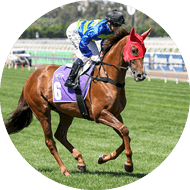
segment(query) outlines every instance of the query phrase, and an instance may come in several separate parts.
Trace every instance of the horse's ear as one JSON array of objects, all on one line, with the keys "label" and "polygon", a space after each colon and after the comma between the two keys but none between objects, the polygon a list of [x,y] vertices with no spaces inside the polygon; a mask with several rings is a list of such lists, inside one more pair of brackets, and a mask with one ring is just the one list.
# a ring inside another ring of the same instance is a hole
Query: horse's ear
[{"label": "horse's ear", "polygon": [[145,32],[141,35],[143,38],[143,40],[146,38],[152,29],[151,27],[150,29]]},{"label": "horse's ear", "polygon": [[130,41],[135,41],[136,35],[135,37],[135,32],[134,27],[133,27],[130,32]]}]

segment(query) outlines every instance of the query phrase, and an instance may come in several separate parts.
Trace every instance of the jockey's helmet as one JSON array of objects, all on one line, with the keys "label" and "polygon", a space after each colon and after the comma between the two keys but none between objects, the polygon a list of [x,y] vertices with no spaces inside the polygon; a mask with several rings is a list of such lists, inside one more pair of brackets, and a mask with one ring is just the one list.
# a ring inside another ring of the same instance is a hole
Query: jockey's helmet
[{"label": "jockey's helmet", "polygon": [[106,18],[106,20],[112,24],[113,26],[118,27],[122,25],[123,24],[125,24],[125,20],[123,14],[116,9],[114,10],[113,10],[107,13]]}]

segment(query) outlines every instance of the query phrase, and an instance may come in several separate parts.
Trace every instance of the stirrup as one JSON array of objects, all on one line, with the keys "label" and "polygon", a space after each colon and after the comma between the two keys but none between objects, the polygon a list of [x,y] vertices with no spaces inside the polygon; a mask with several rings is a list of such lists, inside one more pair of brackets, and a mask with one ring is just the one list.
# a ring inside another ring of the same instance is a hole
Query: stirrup
[{"label": "stirrup", "polygon": [[68,87],[73,88],[74,85],[75,87],[75,83],[73,83],[68,79],[67,79],[64,85],[64,86]]},{"label": "stirrup", "polygon": [[68,79],[67,79],[64,85],[65,86],[70,88],[75,89],[78,87],[79,87],[78,82],[73,81],[75,82],[73,82]]}]

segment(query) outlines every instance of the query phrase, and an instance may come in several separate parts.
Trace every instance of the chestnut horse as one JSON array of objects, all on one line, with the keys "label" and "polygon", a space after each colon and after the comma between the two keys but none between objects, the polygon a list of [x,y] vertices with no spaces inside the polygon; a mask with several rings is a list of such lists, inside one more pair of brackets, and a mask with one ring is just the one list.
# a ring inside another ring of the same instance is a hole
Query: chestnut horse
[{"label": "chestnut horse", "polygon": [[[105,154],[99,157],[98,162],[100,164],[104,163],[110,160],[116,159],[120,155],[124,149],[127,159],[123,166],[127,172],[133,172],[132,153],[130,145],[129,131],[123,122],[120,114],[125,107],[126,103],[125,90],[124,85],[127,68],[130,67],[134,75],[134,81],[141,81],[145,79],[143,71],[143,60],[145,52],[145,49],[143,41],[149,33],[151,29],[141,35],[136,34],[132,28],[130,35],[125,29],[122,29],[105,42],[105,50],[103,54],[103,63],[109,63],[102,66],[95,65],[93,76],[106,77],[108,76],[112,81],[122,85],[118,86],[108,82],[98,81],[91,81],[91,85],[85,100],[86,105],[88,109],[91,121],[104,124],[113,128],[123,140],[123,142],[119,148],[108,155]],[[54,141],[51,126],[51,109],[60,115],[60,121],[57,129],[54,135],[56,139],[60,141],[71,153],[78,162],[77,168],[81,172],[85,172],[86,168],[85,163],[80,152],[71,145],[67,138],[67,131],[72,122],[74,117],[83,118],[76,102],[60,103],[53,103],[52,80],[54,73],[60,66],[54,65],[43,65],[33,72],[26,81],[18,103],[18,107],[4,123],[9,134],[15,133],[30,125],[31,124],[33,113],[41,123],[45,137],[45,142],[51,153],[59,165],[62,174],[69,176],[70,174],[60,158]]]}]

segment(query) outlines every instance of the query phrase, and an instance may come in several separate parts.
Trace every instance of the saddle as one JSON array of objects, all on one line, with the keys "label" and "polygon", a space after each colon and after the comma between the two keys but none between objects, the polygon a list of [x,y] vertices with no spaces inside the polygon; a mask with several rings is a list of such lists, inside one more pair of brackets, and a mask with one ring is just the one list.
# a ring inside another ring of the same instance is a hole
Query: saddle
[{"label": "saddle", "polygon": [[84,118],[89,120],[90,119],[89,115],[88,110],[84,101],[88,92],[89,88],[90,88],[91,78],[93,74],[94,66],[93,62],[90,60],[85,63],[85,64],[79,71],[76,77],[75,81],[77,85],[76,85],[75,89],[72,89],[64,86],[64,84],[70,72],[71,67],[63,66],[60,67],[55,71],[54,76],[52,81],[53,101],[54,102],[58,103],[65,102],[77,102],[79,109],[81,113]]}]

